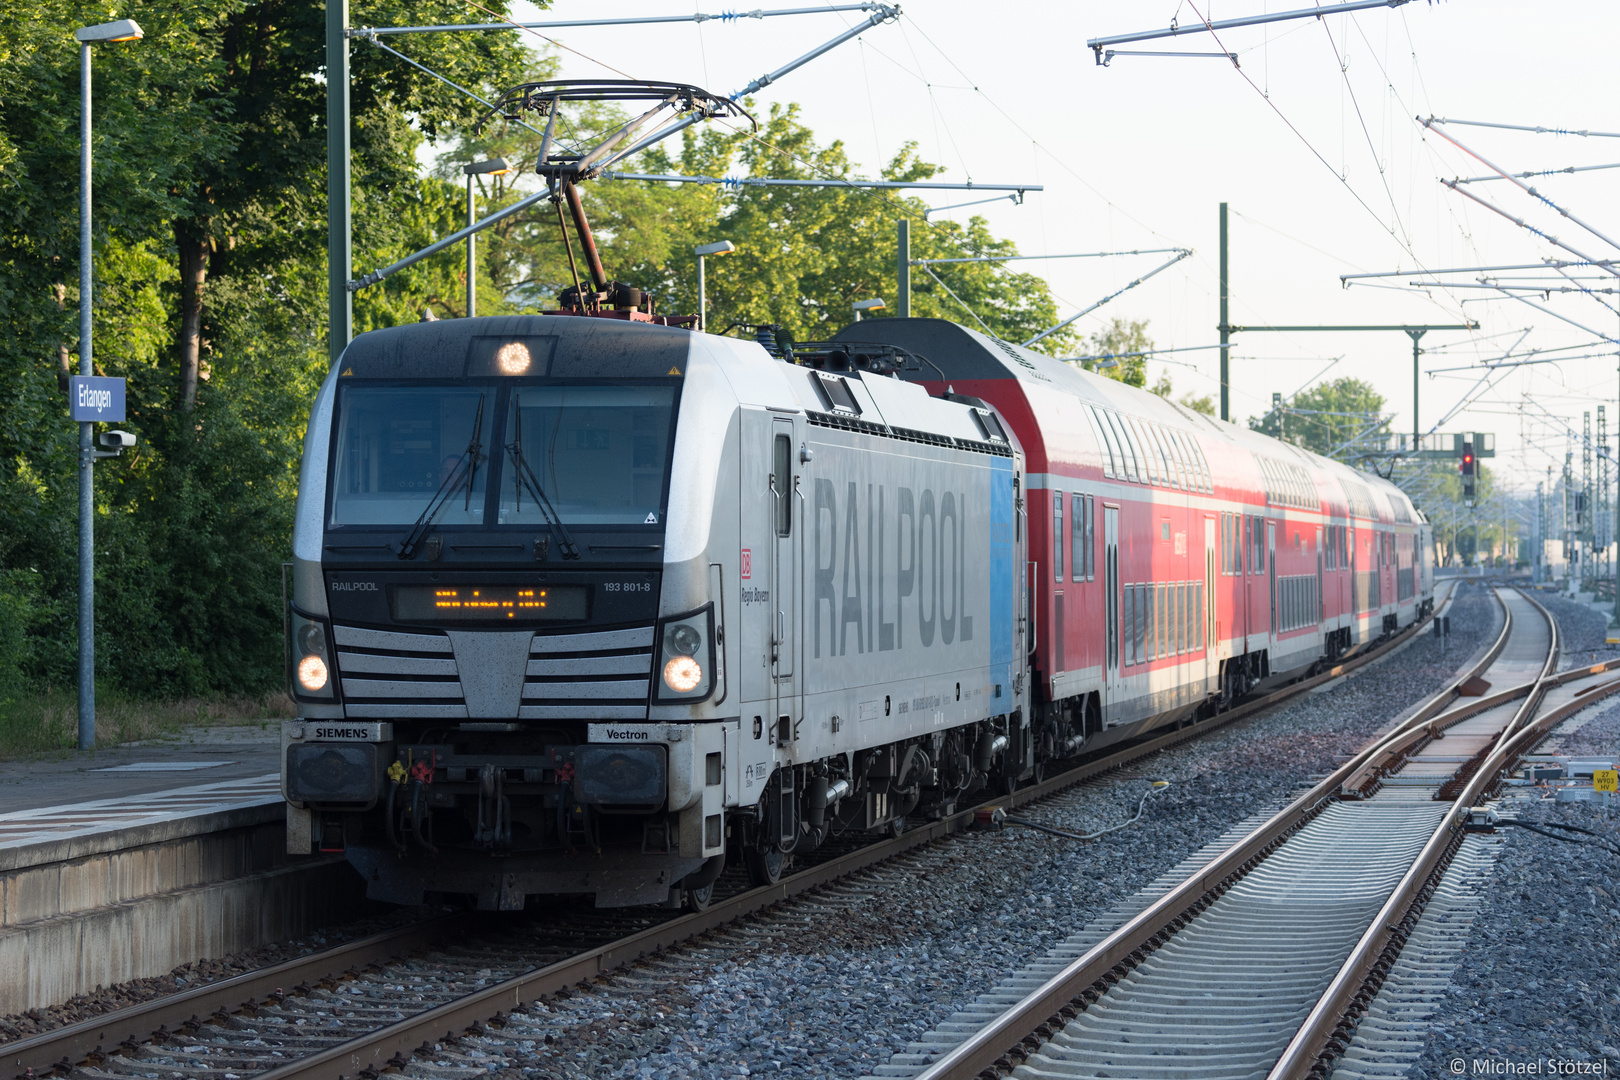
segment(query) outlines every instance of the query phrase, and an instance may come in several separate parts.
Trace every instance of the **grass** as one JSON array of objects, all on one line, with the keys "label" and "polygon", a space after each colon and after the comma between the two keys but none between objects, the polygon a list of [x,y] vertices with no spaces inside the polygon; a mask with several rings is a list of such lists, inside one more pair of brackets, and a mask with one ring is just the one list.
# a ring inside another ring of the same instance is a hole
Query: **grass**
[{"label": "grass", "polygon": [[[107,747],[131,741],[181,736],[189,730],[230,726],[260,726],[295,715],[296,708],[284,692],[254,697],[234,697],[155,702],[98,694],[96,706],[96,746]],[[74,691],[51,690],[42,692],[19,691],[0,700],[0,760],[10,760],[75,749],[77,742],[77,695]]]}]

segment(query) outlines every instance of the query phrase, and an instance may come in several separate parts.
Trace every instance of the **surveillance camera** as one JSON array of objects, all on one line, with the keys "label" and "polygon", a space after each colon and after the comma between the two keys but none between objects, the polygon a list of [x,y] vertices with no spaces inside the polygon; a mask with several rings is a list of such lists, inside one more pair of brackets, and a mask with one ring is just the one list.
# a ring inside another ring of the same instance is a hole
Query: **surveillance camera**
[{"label": "surveillance camera", "polygon": [[101,433],[98,440],[102,446],[112,449],[124,449],[134,446],[138,440],[135,435],[124,431],[114,430]]}]

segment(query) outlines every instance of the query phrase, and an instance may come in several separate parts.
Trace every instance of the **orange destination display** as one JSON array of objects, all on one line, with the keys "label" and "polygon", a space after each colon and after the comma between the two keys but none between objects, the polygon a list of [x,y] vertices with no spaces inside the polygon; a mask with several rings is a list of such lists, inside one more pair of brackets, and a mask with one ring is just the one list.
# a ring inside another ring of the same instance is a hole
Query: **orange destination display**
[{"label": "orange destination display", "polygon": [[587,614],[587,586],[434,585],[396,586],[393,591],[394,618],[403,622],[426,623],[483,623],[500,622],[518,624],[540,621],[583,620]]}]

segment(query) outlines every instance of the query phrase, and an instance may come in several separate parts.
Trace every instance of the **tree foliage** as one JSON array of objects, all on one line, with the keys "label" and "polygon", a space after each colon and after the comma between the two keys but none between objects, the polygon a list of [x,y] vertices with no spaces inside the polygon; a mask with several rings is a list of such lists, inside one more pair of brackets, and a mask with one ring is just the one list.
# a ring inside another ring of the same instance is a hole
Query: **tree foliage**
[{"label": "tree foliage", "polygon": [[[96,465],[98,677],[131,692],[159,696],[264,690],[280,680],[279,567],[287,551],[304,419],[326,365],[324,10],[298,0],[159,0],[135,12],[146,36],[141,41],[93,48],[95,370],[127,379],[128,428],[141,439],[137,449]],[[34,685],[67,684],[76,661],[77,432],[63,409],[62,379],[77,368],[79,51],[70,30],[120,15],[105,3],[19,0],[0,6],[0,473],[0,614],[0,680],[14,670]],[[451,131],[474,114],[452,91],[357,43],[352,70],[357,263],[398,258],[456,222],[455,188],[416,176],[415,152],[424,135]],[[518,55],[494,36],[442,35],[411,46],[415,55],[479,87],[502,81]],[[357,324],[382,325],[408,317],[443,266],[407,274],[357,302]],[[411,4],[358,0],[354,22],[456,21],[464,9],[445,0]]]},{"label": "tree foliage", "polygon": [[[1016,246],[992,235],[985,220],[927,222],[922,201],[885,191],[847,187],[783,187],[699,185],[601,179],[581,185],[583,197],[608,275],[654,293],[661,310],[688,313],[698,310],[695,246],[724,238],[737,246],[736,254],[707,260],[707,296],[712,330],[736,324],[779,324],[798,340],[825,338],[849,322],[852,302],[875,297],[887,300],[892,314],[897,282],[896,241],[899,220],[910,219],[912,259],[1011,256]],[[820,143],[792,105],[772,106],[755,133],[746,123],[686,129],[677,146],[658,145],[639,155],[633,170],[644,173],[816,180],[852,179],[856,174],[841,142]],[[991,261],[913,269],[912,315],[953,319],[1013,342],[1025,341],[1058,321],[1056,305],[1044,280]],[[479,255],[480,310],[531,310],[551,305],[556,292],[573,282],[555,209],[543,202],[541,208],[500,223]],[[541,136],[516,124],[463,139],[440,161],[440,176],[457,175],[465,162],[501,155],[514,162],[535,162]],[[617,109],[562,110],[556,134],[565,146],[590,145],[593,135],[623,120]],[[530,171],[496,179],[488,185],[484,212],[513,203],[541,186]],[[920,160],[909,143],[880,171],[882,180],[922,180],[937,175],[940,168]],[[1074,338],[1065,331],[1041,341],[1049,351],[1068,348]]]},{"label": "tree foliage", "polygon": [[1250,420],[1251,428],[1282,438],[1322,455],[1344,459],[1354,457],[1358,446],[1388,434],[1388,421],[1383,412],[1385,400],[1368,381],[1346,376],[1297,394],[1291,401],[1285,401],[1280,414],[1275,410]]},{"label": "tree foliage", "polygon": [[[306,412],[326,369],[324,10],[300,0],[157,0],[136,12],[145,40],[95,48],[95,354],[97,371],[128,380],[129,422],[140,445],[96,466],[98,677],[116,689],[153,697],[267,690],[281,681],[280,563],[286,559]],[[78,54],[70,29],[122,15],[102,1],[12,0],[0,9],[0,520],[0,687],[70,685],[76,660],[77,431],[64,413],[61,380],[78,366]],[[924,225],[920,201],[847,189],[724,189],[603,180],[584,189],[611,275],[657,292],[662,310],[696,310],[695,243],[731,238],[740,253],[710,262],[711,323],[779,322],[800,339],[828,334],[847,321],[852,300],[893,294],[895,222],[911,217],[915,258],[1016,253],[981,221]],[[530,169],[479,181],[483,213],[534,190],[538,136],[508,124],[479,128],[482,107],[356,38],[352,67],[355,274],[387,264],[461,226],[466,207],[460,164],[502,152]],[[757,134],[707,125],[630,167],[707,175],[852,176],[842,145],[820,143],[790,107],[773,108]],[[480,314],[545,309],[572,279],[553,206],[546,204],[479,237]],[[1058,320],[1044,283],[993,262],[937,268],[960,302],[918,273],[914,312],[986,325],[1007,340],[1022,341]],[[464,260],[457,247],[356,294],[356,331],[464,311]],[[484,96],[555,69],[502,35],[415,36],[398,48]],[[465,21],[466,7],[445,0],[353,0],[356,26]],[[623,118],[614,109],[581,109],[561,135],[576,146]],[[890,178],[921,178],[937,172],[906,147],[883,172]],[[424,176],[416,158],[426,139],[451,150]]]}]

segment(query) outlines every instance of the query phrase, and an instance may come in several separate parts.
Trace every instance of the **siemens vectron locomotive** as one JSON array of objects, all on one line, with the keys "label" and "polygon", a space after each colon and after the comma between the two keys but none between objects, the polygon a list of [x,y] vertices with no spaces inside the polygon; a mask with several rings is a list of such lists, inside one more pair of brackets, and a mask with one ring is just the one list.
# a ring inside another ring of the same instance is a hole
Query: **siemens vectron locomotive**
[{"label": "siemens vectron locomotive", "polygon": [[592,895],[599,906],[704,903],[729,861],[764,883],[834,833],[901,829],[909,815],[942,815],[984,789],[1008,789],[1091,746],[1217,709],[1266,681],[1287,678],[1414,620],[1430,601],[1429,527],[1397,488],[1375,478],[945,321],[862,321],[829,342],[779,351],[627,311],[438,321],[366,333],[351,343],[320,391],[308,426],[295,533],[288,669],[300,716],[282,729],[290,851],[344,851],[376,898],[404,903],[459,895],[484,908],[517,909],[532,895]]}]

